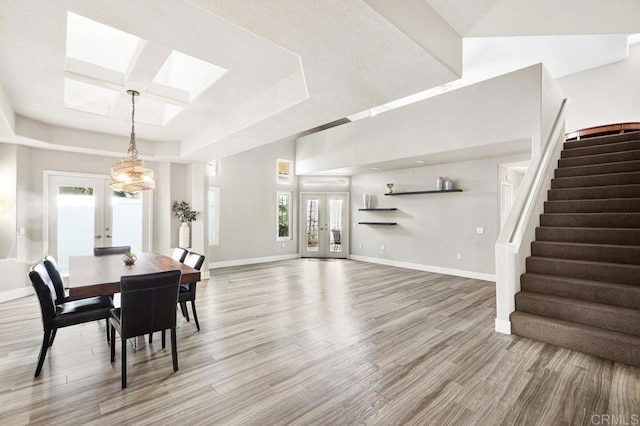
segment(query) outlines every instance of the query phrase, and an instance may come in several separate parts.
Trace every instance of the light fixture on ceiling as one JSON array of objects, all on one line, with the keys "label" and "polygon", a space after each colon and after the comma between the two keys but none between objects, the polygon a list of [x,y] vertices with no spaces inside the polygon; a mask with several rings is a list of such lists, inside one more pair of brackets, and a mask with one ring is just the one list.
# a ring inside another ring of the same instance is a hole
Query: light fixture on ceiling
[{"label": "light fixture on ceiling", "polygon": [[135,97],[139,96],[139,92],[132,90],[127,90],[127,93],[131,95],[132,99],[132,111],[131,120],[132,122],[130,142],[126,157],[111,167],[111,188],[116,191],[123,191],[126,193],[133,193],[144,190],[155,189],[154,171],[144,166],[144,161],[138,158],[138,151],[136,146],[135,133],[135,123],[134,119],[135,111]]}]

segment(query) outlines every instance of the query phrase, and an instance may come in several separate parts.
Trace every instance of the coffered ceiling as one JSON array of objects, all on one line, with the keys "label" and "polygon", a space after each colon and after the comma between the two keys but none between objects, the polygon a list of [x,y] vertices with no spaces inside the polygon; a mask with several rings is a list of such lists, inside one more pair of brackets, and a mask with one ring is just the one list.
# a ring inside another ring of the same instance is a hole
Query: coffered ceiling
[{"label": "coffered ceiling", "polygon": [[[55,149],[119,156],[126,150],[130,128],[131,102],[127,88],[142,92],[136,110],[139,147],[142,157],[178,161],[207,161],[263,145],[389,102],[464,78],[476,80],[508,71],[532,61],[543,61],[562,75],[625,58],[627,34],[640,32],[640,5],[638,1],[552,0],[405,0],[398,2],[379,0],[282,0],[265,2],[252,0],[29,0],[5,0],[0,5],[0,140]],[[564,44],[543,36],[564,36]],[[91,32],[94,24],[108,32]]]}]

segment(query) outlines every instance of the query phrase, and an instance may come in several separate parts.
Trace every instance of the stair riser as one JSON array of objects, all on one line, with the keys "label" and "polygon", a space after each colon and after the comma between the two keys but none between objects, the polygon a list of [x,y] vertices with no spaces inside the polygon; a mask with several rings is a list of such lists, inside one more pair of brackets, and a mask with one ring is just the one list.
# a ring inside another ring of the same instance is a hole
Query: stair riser
[{"label": "stair riser", "polygon": [[640,214],[636,213],[614,213],[610,214],[600,213],[594,213],[592,214],[544,214],[540,215],[540,226],[557,227],[578,227],[601,228],[640,228]]},{"label": "stair riser", "polygon": [[640,184],[640,172],[634,172],[632,173],[625,173],[602,175],[561,178],[555,178],[551,180],[551,189],[570,188],[576,188],[597,187],[604,186],[623,185]]},{"label": "stair riser", "polygon": [[630,132],[626,133],[617,135],[611,135],[589,138],[576,141],[568,141],[564,143],[563,147],[566,149],[580,148],[585,147],[603,145],[628,141],[640,140],[640,132]]},{"label": "stair riser", "polygon": [[627,162],[623,162],[607,164],[603,164],[583,166],[560,168],[555,170],[554,175],[557,178],[577,176],[582,176],[617,173],[632,172],[640,171],[640,161],[629,161]]},{"label": "stair riser", "polygon": [[596,155],[592,155],[580,157],[562,159],[558,160],[558,166],[561,168],[588,165],[600,164],[624,161],[640,160],[640,150],[636,150],[632,151],[627,151],[619,153],[615,153]]},{"label": "stair riser", "polygon": [[570,158],[589,155],[596,155],[617,152],[622,152],[640,149],[640,141],[636,140],[637,141],[631,141],[615,143],[603,144],[593,146],[567,149],[564,149],[561,154],[561,158]]},{"label": "stair riser", "polygon": [[552,324],[542,318],[534,318],[512,315],[511,322],[511,332],[517,335],[537,340],[611,360],[640,367],[640,344],[636,343],[616,334],[600,333],[586,333],[566,323]]},{"label": "stair riser", "polygon": [[532,256],[547,257],[562,259],[568,259],[636,265],[640,265],[640,246],[610,246],[597,244],[593,245],[568,244],[560,244],[552,242],[534,241],[531,245],[531,252]]},{"label": "stair riser", "polygon": [[579,281],[581,282],[569,281],[561,277],[547,276],[538,276],[531,274],[523,274],[521,277],[521,289],[522,291],[549,295],[606,304],[635,309],[640,309],[640,287],[627,286],[603,282]]},{"label": "stair riser", "polygon": [[623,198],[640,198],[640,185],[624,185],[620,186],[595,187],[589,188],[578,188],[552,189],[548,191],[548,201],[565,200],[575,200],[598,199]]},{"label": "stair riser", "polygon": [[636,212],[640,213],[640,198],[631,198],[627,199],[618,199],[570,200],[550,201],[544,202],[544,213],[603,213],[607,212],[611,213],[632,212]]},{"label": "stair riser", "polygon": [[611,244],[635,246],[640,246],[640,229],[630,229],[626,228],[612,229],[590,228],[575,228],[553,227],[538,227],[536,230],[536,241],[551,241],[555,242],[605,244]]},{"label": "stair riser", "polygon": [[600,263],[588,264],[577,262],[540,258],[541,257],[528,257],[526,260],[526,270],[527,272],[565,277],[576,278],[594,281],[599,281],[638,286],[640,286],[640,268],[634,265],[614,264],[602,264]]},{"label": "stair riser", "polygon": [[540,297],[534,294],[520,292],[516,296],[516,311],[525,312],[549,318],[557,319],[618,332],[640,336],[640,311],[600,304],[595,306],[591,304],[571,303],[571,299],[557,299]]}]

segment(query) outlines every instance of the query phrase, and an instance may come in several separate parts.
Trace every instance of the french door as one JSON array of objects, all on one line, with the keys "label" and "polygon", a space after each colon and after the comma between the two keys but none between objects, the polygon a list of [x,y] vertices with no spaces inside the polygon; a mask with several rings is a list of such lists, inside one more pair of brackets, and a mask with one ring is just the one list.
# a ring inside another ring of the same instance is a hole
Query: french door
[{"label": "french door", "polygon": [[127,198],[124,193],[120,193],[110,190],[108,177],[89,175],[48,174],[47,183],[48,187],[47,238],[47,253],[55,257],[63,274],[68,274],[69,256],[92,255],[94,247],[129,245],[134,253],[143,251],[143,202],[142,197]]},{"label": "french door", "polygon": [[301,209],[303,229],[301,233],[301,257],[327,258],[346,258],[348,253],[348,197],[348,193],[301,193]]}]

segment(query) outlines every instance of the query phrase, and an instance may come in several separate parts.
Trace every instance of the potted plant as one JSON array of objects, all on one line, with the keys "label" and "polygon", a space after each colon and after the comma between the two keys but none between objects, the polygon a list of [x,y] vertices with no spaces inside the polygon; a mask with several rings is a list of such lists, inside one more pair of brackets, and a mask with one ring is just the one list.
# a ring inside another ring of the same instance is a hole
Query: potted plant
[{"label": "potted plant", "polygon": [[200,213],[191,209],[189,203],[183,201],[179,202],[175,201],[172,206],[172,210],[177,218],[181,221],[181,224],[179,234],[179,246],[185,248],[190,247],[190,230],[189,223],[195,221],[197,216]]}]

